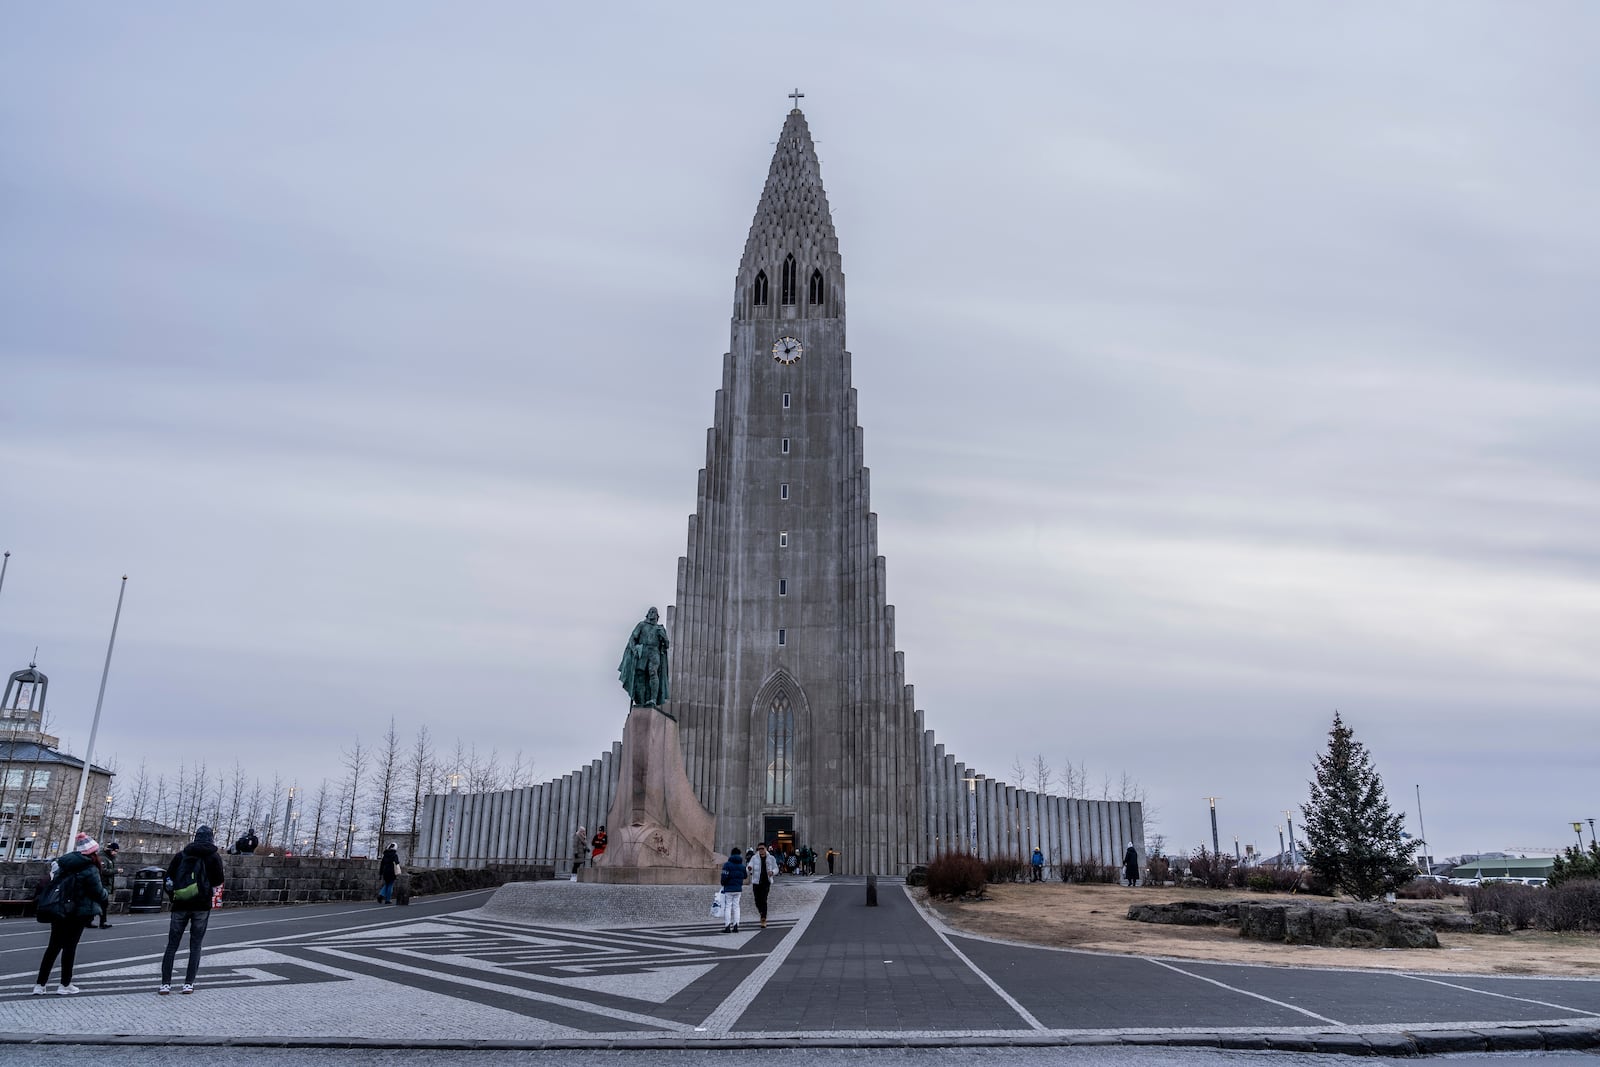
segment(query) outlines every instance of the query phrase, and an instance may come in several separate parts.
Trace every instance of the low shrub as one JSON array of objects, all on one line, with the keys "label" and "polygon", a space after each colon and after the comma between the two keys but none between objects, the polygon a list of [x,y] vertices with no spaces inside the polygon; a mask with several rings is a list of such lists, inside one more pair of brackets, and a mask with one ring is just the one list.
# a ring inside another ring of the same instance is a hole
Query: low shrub
[{"label": "low shrub", "polygon": [[955,898],[972,895],[982,897],[986,883],[985,863],[976,856],[961,852],[941,852],[933,857],[926,867],[926,885],[930,897]]},{"label": "low shrub", "polygon": [[1025,881],[1025,871],[1030,870],[1027,861],[1018,854],[1005,855],[990,856],[983,863],[986,882],[994,884]]},{"label": "low shrub", "polygon": [[1467,901],[1469,910],[1474,913],[1494,911],[1502,915],[1514,929],[1529,929],[1539,924],[1543,892],[1541,888],[1517,884],[1492,882],[1468,888]]},{"label": "low shrub", "polygon": [[1543,894],[1545,928],[1558,932],[1581,931],[1600,931],[1600,879],[1587,879],[1573,878],[1558,885],[1535,891]]},{"label": "low shrub", "polygon": [[1191,878],[1207,888],[1222,889],[1235,884],[1233,874],[1236,864],[1232,857],[1219,853],[1210,853],[1202,846],[1190,856],[1188,865]]},{"label": "low shrub", "polygon": [[1433,900],[1444,899],[1447,895],[1446,886],[1440,883],[1429,880],[1418,879],[1396,888],[1395,892],[1397,899],[1422,900]]},{"label": "low shrub", "polygon": [[1151,856],[1147,868],[1147,881],[1157,885],[1165,884],[1171,877],[1171,864],[1166,856]]},{"label": "low shrub", "polygon": [[1534,928],[1557,932],[1600,931],[1600,879],[1572,879],[1558,886],[1538,887],[1509,883],[1490,883],[1467,888],[1465,892],[1468,909],[1474,913],[1491,911],[1500,913],[1516,929]]}]

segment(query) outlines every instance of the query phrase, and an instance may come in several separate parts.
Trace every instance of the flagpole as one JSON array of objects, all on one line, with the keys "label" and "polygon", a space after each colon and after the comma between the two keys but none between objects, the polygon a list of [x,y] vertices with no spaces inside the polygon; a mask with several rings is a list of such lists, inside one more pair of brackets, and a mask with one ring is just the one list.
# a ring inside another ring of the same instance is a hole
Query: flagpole
[{"label": "flagpole", "polygon": [[88,745],[78,788],[66,847],[70,851],[80,829],[82,813],[90,772],[115,640],[128,578],[125,574],[122,578],[96,704]]}]

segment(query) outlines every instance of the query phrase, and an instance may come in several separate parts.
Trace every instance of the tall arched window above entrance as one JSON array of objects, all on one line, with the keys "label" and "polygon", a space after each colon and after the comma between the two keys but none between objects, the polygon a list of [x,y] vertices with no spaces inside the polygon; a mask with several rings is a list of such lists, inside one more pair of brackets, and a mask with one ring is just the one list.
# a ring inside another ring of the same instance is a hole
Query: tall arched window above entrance
[{"label": "tall arched window above entrance", "polygon": [[824,283],[823,276],[819,269],[814,269],[809,281],[808,298],[808,303],[812,305],[819,305],[824,303]]},{"label": "tall arched window above entrance", "polygon": [[768,304],[768,293],[769,289],[767,277],[764,270],[758,272],[754,280],[752,288],[752,307],[760,307]]},{"label": "tall arched window above entrance", "polygon": [[766,804],[793,804],[792,776],[794,713],[788,696],[780,692],[774,698],[769,708],[766,749],[767,765]]},{"label": "tall arched window above entrance", "polygon": [[781,279],[781,301],[783,305],[792,305],[796,303],[797,295],[797,270],[795,260],[792,254],[787,254],[782,266]]}]

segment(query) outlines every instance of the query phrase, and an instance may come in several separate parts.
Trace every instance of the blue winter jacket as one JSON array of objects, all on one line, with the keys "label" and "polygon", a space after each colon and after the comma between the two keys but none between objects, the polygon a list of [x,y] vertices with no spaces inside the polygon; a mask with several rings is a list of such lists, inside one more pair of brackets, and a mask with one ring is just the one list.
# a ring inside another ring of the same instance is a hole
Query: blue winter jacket
[{"label": "blue winter jacket", "polygon": [[721,887],[723,891],[737,893],[742,891],[743,884],[747,874],[747,868],[742,860],[730,859],[723,864],[721,875]]}]

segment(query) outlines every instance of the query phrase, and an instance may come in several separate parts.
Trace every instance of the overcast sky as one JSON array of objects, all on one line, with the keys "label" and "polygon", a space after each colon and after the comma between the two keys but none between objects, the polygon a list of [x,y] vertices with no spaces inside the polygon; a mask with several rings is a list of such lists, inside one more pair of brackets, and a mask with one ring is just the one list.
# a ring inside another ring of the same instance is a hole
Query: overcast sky
[{"label": "overcast sky", "polygon": [[614,672],[627,633],[648,606],[671,603],[727,339],[735,268],[794,86],[816,137],[848,279],[850,344],[900,649],[929,723],[956,757],[999,777],[1034,754],[1142,783],[1171,850],[1209,839],[1205,795],[1218,795],[1222,838],[1274,852],[1284,809],[1299,805],[1336,708],[1372,751],[1395,804],[1414,821],[1418,784],[1436,853],[1566,845],[1572,819],[1599,816],[1600,362],[1595,355],[1600,166],[1600,12],[1587,3],[1532,4],[1107,5],[364,5],[9,7],[0,18],[0,546],[13,552],[0,603],[0,669],[23,668],[38,645],[58,734],[82,753],[121,574],[130,575],[96,758],[171,774],[198,761],[312,786],[389,725],[534,758],[541,780],[586,763],[619,737],[626,702]]}]

